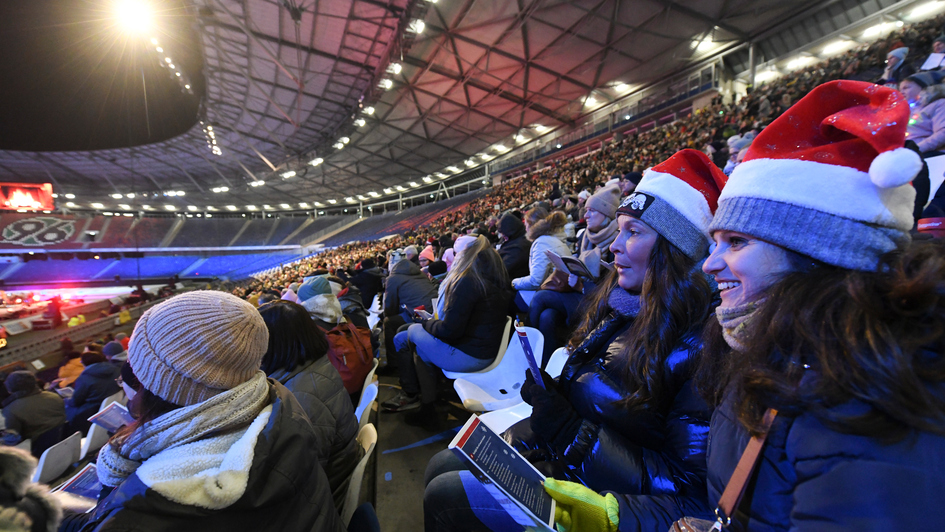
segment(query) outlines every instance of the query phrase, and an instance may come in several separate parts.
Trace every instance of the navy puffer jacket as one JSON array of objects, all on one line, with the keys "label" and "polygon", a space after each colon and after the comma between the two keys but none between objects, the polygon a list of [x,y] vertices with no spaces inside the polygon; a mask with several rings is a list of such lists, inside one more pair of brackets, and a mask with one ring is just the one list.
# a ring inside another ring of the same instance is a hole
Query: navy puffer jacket
[{"label": "navy puffer jacket", "polygon": [[[939,530],[945,522],[945,437],[926,433],[914,433],[901,442],[886,445],[873,438],[839,433],[826,427],[813,415],[803,414],[796,418],[779,415],[768,435],[760,460],[729,530],[829,532],[860,530],[906,531]],[[708,451],[708,481],[709,499],[715,506],[751,436],[735,417],[733,395],[729,394],[712,416],[710,444]],[[847,414],[865,410],[863,405],[850,403],[839,407]]]},{"label": "navy puffer jacket", "polygon": [[612,491],[620,503],[619,531],[667,530],[675,519],[687,515],[707,518],[710,513],[707,501],[705,478],[705,454],[711,410],[694,391],[691,378],[700,348],[696,338],[686,338],[666,360],[664,370],[669,377],[669,392],[673,399],[663,411],[629,411],[613,403],[630,395],[620,376],[619,358],[626,348],[622,334],[630,327],[630,321],[611,313],[571,355],[559,378],[559,388],[583,420],[576,436],[568,445],[554,449],[531,432],[527,419],[509,428],[506,438],[521,451],[542,450],[554,456],[555,476],[582,483],[598,492]]}]

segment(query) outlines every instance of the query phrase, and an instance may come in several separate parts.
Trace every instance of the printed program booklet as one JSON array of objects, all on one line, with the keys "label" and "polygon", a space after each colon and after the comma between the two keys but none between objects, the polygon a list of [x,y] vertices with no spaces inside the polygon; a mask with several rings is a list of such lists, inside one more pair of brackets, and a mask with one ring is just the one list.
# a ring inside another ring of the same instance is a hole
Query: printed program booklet
[{"label": "printed program booklet", "polygon": [[[481,422],[478,416],[474,413],[460,430],[448,447],[473,466],[472,472],[485,483],[495,486],[534,522],[531,526],[542,526],[541,530],[554,530],[555,502],[545,491],[543,487],[544,476],[501,437]],[[513,513],[515,509],[502,505],[514,518],[519,517]]]},{"label": "printed program booklet", "polygon": [[133,423],[134,419],[126,407],[117,402],[112,402],[107,406],[96,414],[88,418],[89,421],[102,427],[110,433],[114,433],[123,426]]},{"label": "printed program booklet", "polygon": [[68,493],[76,497],[81,501],[85,503],[89,511],[96,506],[98,497],[102,487],[98,479],[96,465],[93,463],[89,463],[66,482],[54,490]]},{"label": "printed program booklet", "polygon": [[54,388],[54,391],[64,399],[70,399],[74,393],[74,389],[68,386],[61,388]]}]

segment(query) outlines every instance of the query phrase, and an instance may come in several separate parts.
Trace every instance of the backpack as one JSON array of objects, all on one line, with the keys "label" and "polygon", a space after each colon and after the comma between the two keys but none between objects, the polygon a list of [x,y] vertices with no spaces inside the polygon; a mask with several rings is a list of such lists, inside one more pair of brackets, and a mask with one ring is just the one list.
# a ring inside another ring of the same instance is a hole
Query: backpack
[{"label": "backpack", "polygon": [[373,366],[373,353],[371,345],[371,330],[354,326],[351,322],[346,320],[330,329],[324,331],[329,344],[328,356],[331,363],[341,376],[346,391],[350,394],[359,393],[364,385],[364,381]]}]

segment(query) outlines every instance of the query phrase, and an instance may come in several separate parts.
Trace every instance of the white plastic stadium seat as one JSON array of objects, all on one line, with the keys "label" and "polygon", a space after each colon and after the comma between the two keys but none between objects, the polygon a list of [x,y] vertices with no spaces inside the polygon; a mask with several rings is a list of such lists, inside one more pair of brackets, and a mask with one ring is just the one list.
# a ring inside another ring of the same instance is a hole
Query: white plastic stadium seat
[{"label": "white plastic stadium seat", "polygon": [[[528,365],[524,350],[517,335],[513,333],[507,349],[499,364],[489,371],[465,374],[455,380],[454,388],[462,401],[465,408],[475,412],[487,412],[512,406],[522,401],[520,393]],[[533,352],[540,357],[544,340],[540,331],[530,327],[524,327]]]},{"label": "white plastic stadium seat", "polygon": [[40,458],[38,466],[32,478],[32,482],[46,484],[62,475],[74,463],[80,460],[81,446],[81,432],[76,432],[69,437],[44,451]]},{"label": "white plastic stadium seat", "polygon": [[360,422],[365,411],[368,411],[368,406],[377,398],[379,385],[376,381],[364,386],[359,403],[355,410],[355,416]]},{"label": "white plastic stadium seat", "polygon": [[366,390],[369,385],[375,380],[375,373],[379,365],[379,359],[374,357],[372,364],[372,369],[368,373],[365,378],[364,382],[362,386],[361,395],[358,404],[361,404]]},{"label": "white plastic stadium seat", "polygon": [[[484,413],[479,416],[482,421],[494,431],[498,433],[502,433],[512,425],[531,416],[532,411],[532,407],[523,401],[519,403],[509,407]],[[545,370],[551,377],[555,378],[559,376],[569,355],[568,351],[562,347],[555,351],[550,358]]]},{"label": "white plastic stadium seat", "polygon": [[367,319],[369,328],[373,330],[380,320],[383,312],[380,301],[380,294],[376,294],[374,298],[371,306],[368,310],[369,315]]},{"label": "white plastic stadium seat", "polygon": [[490,371],[499,365],[503,359],[509,343],[510,332],[512,328],[512,318],[510,317],[506,319],[505,328],[500,344],[497,356],[489,366],[477,372],[470,373],[454,372],[443,370],[444,375],[448,378],[453,380],[464,377],[469,375],[485,373]]},{"label": "white plastic stadium seat", "polygon": [[347,526],[359,503],[361,487],[365,470],[368,462],[375,448],[377,440],[377,433],[373,424],[368,424],[359,431],[357,438],[365,453],[353,471],[350,478],[344,502],[340,512],[343,524]]},{"label": "white plastic stadium seat", "polygon": [[105,445],[110,437],[106,429],[93,422],[86,437],[81,438],[81,449],[79,458],[80,460],[85,459],[89,453],[93,453]]},{"label": "white plastic stadium seat", "polygon": [[100,407],[100,411],[107,407],[110,403],[114,402],[118,402],[122,405],[125,406],[127,402],[126,396],[123,390],[119,390],[119,391],[112,395],[105,398],[102,402]]}]

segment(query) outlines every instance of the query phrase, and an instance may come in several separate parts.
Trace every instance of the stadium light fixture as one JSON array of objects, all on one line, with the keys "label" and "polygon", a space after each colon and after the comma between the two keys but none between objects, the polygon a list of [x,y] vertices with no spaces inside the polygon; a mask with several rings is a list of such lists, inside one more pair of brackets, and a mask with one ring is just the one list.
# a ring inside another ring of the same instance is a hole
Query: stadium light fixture
[{"label": "stadium light fixture", "polygon": [[342,150],[344,148],[344,144],[340,142],[337,142],[332,146],[338,150]]},{"label": "stadium light fixture", "polygon": [[911,11],[909,17],[914,19],[917,18],[921,18],[932,13],[933,12],[944,7],[945,5],[940,1],[933,1],[921,5],[917,7]]},{"label": "stadium light fixture", "polygon": [[395,75],[399,75],[402,71],[402,65],[399,63],[390,63],[387,69],[387,72],[392,74]]},{"label": "stadium light fixture", "polygon": [[123,210],[131,210],[131,206],[127,204],[119,204],[119,207]]},{"label": "stadium light fixture", "polygon": [[620,82],[614,87],[615,89],[618,93],[622,93],[626,92],[631,88],[627,84]]},{"label": "stadium light fixture", "polygon": [[795,70],[803,67],[815,61],[815,58],[808,56],[802,55],[788,62],[787,67],[790,70]]},{"label": "stadium light fixture", "polygon": [[247,205],[246,208],[247,209],[251,211],[254,211],[258,208],[254,205]]},{"label": "stadium light fixture", "polygon": [[198,209],[196,206],[192,205],[188,205],[187,208],[190,211],[197,211]]},{"label": "stadium light fixture", "polygon": [[145,210],[153,210],[153,208],[149,205],[142,205],[142,209]]},{"label": "stadium light fixture", "polygon": [[372,191],[368,192],[368,195],[372,197],[380,197],[381,195],[381,194],[375,191]]},{"label": "stadium light fixture", "polygon": [[596,99],[592,96],[588,96],[584,101],[584,105],[587,107],[595,107],[598,103]]},{"label": "stadium light fixture", "polygon": [[432,183],[433,181],[434,180],[430,177],[432,176],[426,176],[422,179],[424,183]]},{"label": "stadium light fixture", "polygon": [[373,115],[375,111],[375,109],[372,105],[367,107],[363,108],[362,112],[365,114],[369,115]]},{"label": "stadium light fixture", "polygon": [[68,199],[75,199],[75,195],[70,193],[68,193],[64,196]]},{"label": "stadium light fixture", "polygon": [[266,204],[265,204],[262,206],[263,210],[273,210],[273,209],[270,205]]},{"label": "stadium light fixture", "polygon": [[407,30],[408,32],[412,32],[416,34],[422,34],[425,29],[425,24],[423,20],[417,19],[413,19],[410,23]]},{"label": "stadium light fixture", "polygon": [[357,201],[352,197],[348,197],[344,200],[348,203],[357,203]]},{"label": "stadium light fixture", "polygon": [[309,204],[305,202],[300,202],[299,205],[300,208],[305,208],[305,209],[309,208]]},{"label": "stadium light fixture", "polygon": [[716,47],[716,43],[711,40],[711,39],[707,37],[697,43],[696,50],[698,52],[708,52]]},{"label": "stadium light fixture", "polygon": [[282,178],[284,179],[288,179],[295,176],[296,172],[291,170],[281,174]]},{"label": "stadium light fixture", "polygon": [[875,37],[886,31],[890,30],[892,25],[888,22],[884,22],[873,26],[865,30],[862,35],[865,38],[870,38]]},{"label": "stadium light fixture", "polygon": [[447,171],[448,170],[455,173],[460,173],[461,171],[460,169],[455,166],[454,166],[450,165],[452,166],[447,167]]},{"label": "stadium light fixture", "polygon": [[849,40],[842,39],[831,43],[824,47],[822,51],[823,55],[831,56],[842,52],[851,47],[856,43]]},{"label": "stadium light fixture", "polygon": [[169,211],[174,211],[176,210],[176,206],[172,205],[164,205],[165,209]]},{"label": "stadium light fixture", "polygon": [[142,0],[118,0],[114,5],[114,15],[121,29],[128,34],[140,35],[151,28],[153,21],[153,12],[151,6],[146,2]]},{"label": "stadium light fixture", "polygon": [[503,144],[499,144],[495,146],[496,151],[502,152],[506,152],[510,150]]},{"label": "stadium light fixture", "polygon": [[314,206],[317,207],[324,207],[324,204],[316,201],[315,203],[314,201]]},{"label": "stadium light fixture", "polygon": [[284,203],[279,205],[281,206],[280,207],[284,209],[290,209],[291,207],[291,205]]},{"label": "stadium light fixture", "polygon": [[363,118],[359,118],[355,120],[354,121],[354,125],[359,128],[364,126],[365,124],[366,126],[366,122]]},{"label": "stadium light fixture", "polygon": [[368,199],[367,197],[361,194],[358,194],[357,197],[358,200],[365,201]]},{"label": "stadium light fixture", "polygon": [[416,182],[412,181],[409,184],[411,187],[416,188],[420,187],[420,184]]},{"label": "stadium light fixture", "polygon": [[308,163],[314,167],[318,166],[324,162],[323,158],[317,157]]},{"label": "stadium light fixture", "polygon": [[549,129],[545,126],[541,124],[536,124],[534,127],[537,132],[542,133],[543,133]]},{"label": "stadium light fixture", "polygon": [[390,90],[393,86],[393,81],[389,79],[382,79],[379,84],[379,86],[385,90]]},{"label": "stadium light fixture", "polygon": [[226,208],[227,210],[232,211],[236,211],[237,209],[237,207],[233,205],[227,205]]},{"label": "stadium light fixture", "polygon": [[384,193],[389,195],[394,193],[395,191],[394,192],[393,188],[385,188],[383,191]]},{"label": "stadium light fixture", "polygon": [[335,199],[331,199],[327,200],[329,204],[337,204],[337,200]]},{"label": "stadium light fixture", "polygon": [[111,197],[115,199],[120,199],[122,198],[122,194],[118,193],[114,193],[116,194],[111,194]]},{"label": "stadium light fixture", "polygon": [[343,144],[347,144],[350,142],[350,138],[346,136],[344,136],[339,139]]},{"label": "stadium light fixture", "polygon": [[397,185],[395,188],[399,191],[403,191],[407,190],[406,188],[400,185]]},{"label": "stadium light fixture", "polygon": [[265,185],[265,181],[261,180],[256,180],[258,181],[253,181],[248,184],[252,187],[256,187]]},{"label": "stadium light fixture", "polygon": [[96,209],[101,209],[105,206],[101,203],[91,203],[91,207],[95,208]]},{"label": "stadium light fixture", "polygon": [[75,207],[75,203],[73,202],[67,202],[66,205],[68,207]]},{"label": "stadium light fixture", "polygon": [[136,197],[134,193],[129,193],[125,195],[128,199]]}]

